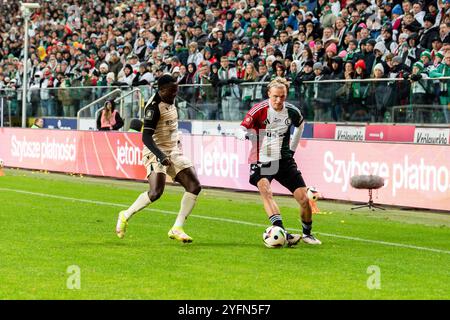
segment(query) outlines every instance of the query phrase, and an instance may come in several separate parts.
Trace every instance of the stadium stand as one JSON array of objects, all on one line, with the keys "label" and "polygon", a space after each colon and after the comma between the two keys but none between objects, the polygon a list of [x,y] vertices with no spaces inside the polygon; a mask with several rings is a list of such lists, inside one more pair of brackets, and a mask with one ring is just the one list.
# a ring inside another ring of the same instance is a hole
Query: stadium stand
[{"label": "stadium stand", "polygon": [[[180,84],[205,84],[213,87],[207,90],[189,88],[182,90],[186,104],[199,106],[187,112],[186,118],[199,118],[197,111],[207,108],[200,119],[224,119],[220,110],[208,110],[223,100],[220,95],[233,93],[237,84],[250,90],[240,90],[239,94],[241,114],[245,112],[249,99],[255,99],[258,86],[252,83],[258,76],[260,66],[266,64],[270,78],[281,74],[293,83],[289,100],[300,100],[308,119],[320,121],[356,121],[391,122],[392,114],[387,107],[406,106],[411,104],[444,106],[439,115],[430,113],[415,113],[415,122],[449,122],[447,105],[449,101],[447,82],[425,80],[450,76],[450,1],[371,0],[265,1],[248,0],[198,1],[84,1],[71,0],[64,2],[37,1],[42,7],[31,16],[29,51],[29,84],[30,92],[28,97],[32,116],[74,116],[79,109],[105,92],[100,90],[80,93],[66,90],[48,90],[53,88],[135,86],[151,84],[164,73],[172,73]],[[23,55],[23,23],[18,2],[7,1],[0,5],[0,21],[0,89],[22,89]],[[20,113],[21,96],[15,91],[6,91],[13,116]],[[373,78],[397,80],[392,82],[356,82],[338,85],[322,80],[369,79]],[[226,69],[221,64],[222,56],[228,59],[233,76],[223,81],[219,75]],[[322,110],[331,100],[336,102],[334,106]],[[402,117],[407,120],[413,116],[405,112]],[[310,86],[306,81],[319,81]]]}]

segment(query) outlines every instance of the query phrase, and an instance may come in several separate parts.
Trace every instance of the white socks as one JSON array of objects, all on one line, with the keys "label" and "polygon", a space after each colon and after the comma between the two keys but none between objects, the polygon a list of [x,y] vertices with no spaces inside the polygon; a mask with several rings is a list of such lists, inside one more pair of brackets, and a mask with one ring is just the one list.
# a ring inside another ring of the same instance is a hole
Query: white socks
[{"label": "white socks", "polygon": [[197,197],[197,195],[187,192],[185,192],[181,201],[181,207],[174,225],[174,227],[183,227],[185,222],[185,221],[193,209],[195,205]]},{"label": "white socks", "polygon": [[147,191],[138,196],[137,200],[126,210],[125,209],[124,215],[127,220],[133,215],[137,212],[143,209],[148,206],[151,202],[148,195]]}]

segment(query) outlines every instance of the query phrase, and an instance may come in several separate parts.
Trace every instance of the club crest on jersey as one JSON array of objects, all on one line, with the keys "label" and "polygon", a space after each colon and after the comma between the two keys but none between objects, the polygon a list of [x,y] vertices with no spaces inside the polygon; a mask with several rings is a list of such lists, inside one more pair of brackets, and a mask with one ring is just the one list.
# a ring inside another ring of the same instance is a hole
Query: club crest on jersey
[{"label": "club crest on jersey", "polygon": [[146,111],[145,118],[151,120],[152,120],[154,112],[155,111],[150,109]]},{"label": "club crest on jersey", "polygon": [[292,121],[290,118],[288,118],[285,120],[285,124],[288,126],[291,125]]}]

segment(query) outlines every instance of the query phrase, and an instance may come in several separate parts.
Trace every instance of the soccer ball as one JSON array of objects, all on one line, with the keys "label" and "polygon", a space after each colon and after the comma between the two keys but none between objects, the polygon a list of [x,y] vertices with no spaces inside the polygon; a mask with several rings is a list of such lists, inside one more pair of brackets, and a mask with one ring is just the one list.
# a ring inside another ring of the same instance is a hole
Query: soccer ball
[{"label": "soccer ball", "polygon": [[310,200],[315,201],[317,201],[319,198],[319,192],[314,188],[316,187],[308,187],[307,190],[307,196]]},{"label": "soccer ball", "polygon": [[286,232],[283,228],[276,226],[271,226],[267,228],[263,234],[263,240],[266,247],[271,248],[276,248],[283,247],[286,243]]}]

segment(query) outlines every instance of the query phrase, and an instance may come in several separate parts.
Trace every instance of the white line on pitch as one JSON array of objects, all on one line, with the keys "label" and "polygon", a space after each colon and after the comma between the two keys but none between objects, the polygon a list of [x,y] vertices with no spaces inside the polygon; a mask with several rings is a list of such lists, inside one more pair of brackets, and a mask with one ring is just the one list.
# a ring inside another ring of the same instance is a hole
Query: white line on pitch
[{"label": "white line on pitch", "polygon": [[[354,237],[325,233],[317,231],[316,233],[321,235],[338,238],[349,240],[364,242],[383,245],[406,248],[441,253],[450,254],[450,251],[404,244],[389,242],[366,239]],[[93,204],[98,205],[113,206],[117,207],[128,208],[129,205],[120,204],[100,201],[68,197],[27,191],[7,188],[0,188],[0,191],[6,191],[19,193],[37,196],[57,199],[62,200],[73,201]],[[191,214],[190,217],[205,219],[238,224],[259,227],[267,227],[266,225],[224,218],[206,216],[194,215]],[[177,212],[151,208],[146,208],[145,210],[167,214],[177,215]],[[301,230],[289,228],[288,230],[299,231]]]}]

